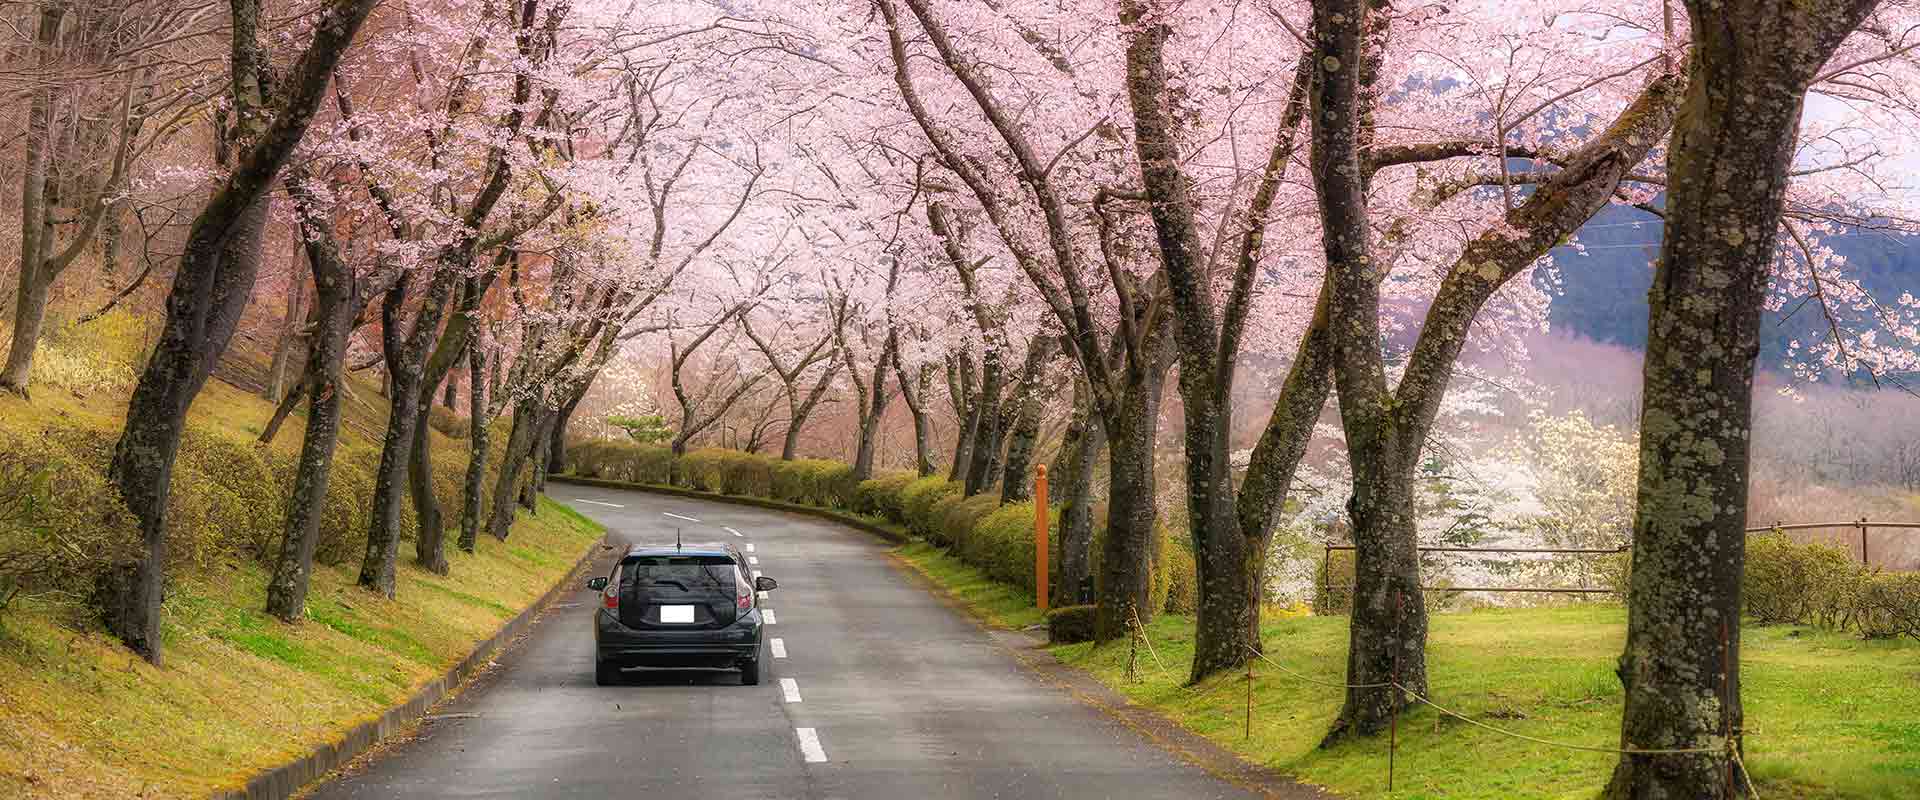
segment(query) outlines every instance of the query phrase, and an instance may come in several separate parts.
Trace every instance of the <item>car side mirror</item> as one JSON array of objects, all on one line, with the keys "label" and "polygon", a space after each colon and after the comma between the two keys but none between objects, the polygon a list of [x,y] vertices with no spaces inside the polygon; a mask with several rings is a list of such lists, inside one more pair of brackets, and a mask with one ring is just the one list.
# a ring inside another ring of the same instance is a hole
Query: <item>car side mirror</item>
[{"label": "car side mirror", "polygon": [[607,587],[609,582],[607,577],[593,577],[586,584],[588,589],[596,591],[602,591]]},{"label": "car side mirror", "polygon": [[778,585],[776,581],[772,578],[764,576],[760,576],[755,579],[755,585],[756,591],[768,591],[776,589]]}]

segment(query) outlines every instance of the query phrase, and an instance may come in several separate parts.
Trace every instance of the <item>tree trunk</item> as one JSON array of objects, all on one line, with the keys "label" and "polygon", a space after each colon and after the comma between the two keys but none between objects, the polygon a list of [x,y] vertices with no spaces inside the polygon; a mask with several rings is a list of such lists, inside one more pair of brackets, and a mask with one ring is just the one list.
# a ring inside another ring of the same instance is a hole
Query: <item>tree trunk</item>
[{"label": "tree trunk", "polygon": [[189,406],[206,381],[237,326],[256,275],[267,208],[264,192],[260,192],[231,219],[209,219],[220,213],[217,199],[196,222],[167,301],[168,317],[128,405],[125,426],[108,471],[127,507],[139,521],[145,552],[139,561],[109,569],[100,579],[95,593],[109,631],[156,666],[162,663],[160,616],[166,560],[166,514],[171,477]]},{"label": "tree trunk", "polygon": [[[43,265],[52,246],[46,225],[49,151],[51,146],[52,84],[41,80],[31,93],[26,132],[23,140],[24,152],[20,263],[14,317],[14,328],[4,369],[0,369],[0,388],[26,396],[31,376],[31,369],[45,315],[51,276],[43,275]],[[54,46],[59,34],[66,6],[50,2],[41,9],[35,42],[41,68],[52,64]]]},{"label": "tree trunk", "polygon": [[[853,475],[856,480],[864,481],[872,478],[873,474],[876,443],[876,437],[892,397],[886,386],[890,362],[894,359],[898,343],[897,332],[890,330],[872,371],[870,384],[871,394],[868,407],[860,409],[859,435],[853,467]],[[853,371],[854,367],[849,354],[849,372]]]},{"label": "tree trunk", "polygon": [[[545,455],[543,473],[547,474],[564,471],[567,442],[567,432],[572,416],[584,397],[589,387],[584,385],[572,393],[571,399],[564,404],[553,419]],[[544,479],[540,485],[544,492]]]},{"label": "tree trunk", "polygon": [[295,622],[303,617],[312,568],[341,421],[341,384],[343,361],[357,309],[352,299],[351,274],[344,271],[322,277],[323,270],[316,269],[316,323],[302,380],[287,395],[286,401],[295,401],[303,390],[307,396],[309,407],[301,455],[290,498],[283,541],[267,590],[266,611],[284,621]]},{"label": "tree trunk", "polygon": [[1129,635],[1135,622],[1144,626],[1157,610],[1150,603],[1157,512],[1154,458],[1164,369],[1155,366],[1145,375],[1131,375],[1132,380],[1122,393],[1120,413],[1108,432],[1110,461],[1108,517],[1102,552],[1095,631],[1096,641],[1105,642]]},{"label": "tree trunk", "polygon": [[503,541],[508,537],[513,520],[522,466],[536,432],[539,401],[535,398],[527,398],[516,404],[511,430],[494,489],[491,514],[489,518],[488,531],[495,539]]},{"label": "tree trunk", "polygon": [[894,362],[897,379],[901,387],[903,399],[908,406],[914,427],[915,455],[915,468],[919,478],[933,475],[935,468],[932,460],[930,438],[930,421],[926,406],[930,389],[930,382],[924,365],[919,370],[919,379],[914,381],[901,363],[897,350]]},{"label": "tree trunk", "polygon": [[531,512],[538,513],[537,495],[544,492],[548,467],[549,446],[554,432],[557,428],[558,412],[553,410],[542,410],[540,417],[540,422],[530,443],[529,461],[532,473],[523,497],[523,504]]},{"label": "tree trunk", "polygon": [[[410,331],[403,335],[400,320],[408,282],[403,280],[390,290],[383,311],[386,325],[389,419],[375,480],[372,523],[358,583],[362,587],[392,598],[396,589],[397,567],[404,497],[407,493],[414,446],[423,423],[421,411],[427,360],[457,272],[443,259],[438,266]],[[437,508],[418,507],[422,539],[429,536],[427,524],[439,525]]]},{"label": "tree trunk", "polygon": [[461,528],[458,545],[463,552],[471,553],[475,552],[483,511],[483,495],[487,460],[489,456],[489,432],[485,386],[486,357],[482,346],[468,347],[470,389],[469,394],[469,426],[470,460],[464,477]]},{"label": "tree trunk", "polygon": [[[312,366],[308,365],[302,372],[301,377],[292,390],[281,396],[272,415],[257,440],[260,444],[271,444],[277,437],[278,432],[292,412],[299,404],[302,398],[302,388],[312,380]],[[313,356],[309,354],[309,361]]]},{"label": "tree trunk", "polygon": [[289,290],[283,327],[276,342],[269,370],[269,376],[264,397],[268,400],[276,403],[288,394],[295,392],[287,384],[288,373],[296,345],[301,339],[302,330],[308,322],[305,307],[305,271],[300,266],[300,259],[296,258],[294,270],[289,283]]},{"label": "tree trunk", "polygon": [[1004,372],[999,351],[990,348],[983,357],[980,394],[973,404],[973,418],[970,422],[972,440],[969,444],[970,453],[964,488],[965,495],[970,497],[990,487],[1003,433],[1001,406]]},{"label": "tree trunk", "polygon": [[1723,797],[1749,788],[1723,753],[1737,750],[1743,719],[1740,671],[1740,619],[1750,450],[1754,364],[1759,348],[1759,327],[1806,88],[1833,51],[1875,5],[1867,0],[1690,2],[1692,46],[1688,90],[1670,140],[1666,230],[1652,288],[1641,419],[1641,446],[1626,646],[1617,669],[1626,693],[1620,740],[1623,749],[1708,748],[1715,752],[1679,755],[1622,755],[1604,795],[1611,798]]},{"label": "tree trunk", "polygon": [[954,452],[948,475],[949,481],[965,482],[970,463],[973,443],[979,424],[979,404],[974,398],[973,375],[971,357],[963,353],[955,357],[954,365],[949,368],[948,375],[949,394],[956,413],[956,438]]},{"label": "tree trunk", "polygon": [[1043,404],[1042,372],[1053,357],[1053,337],[1036,337],[1029,345],[1022,371],[1020,390],[1008,429],[1002,485],[1002,503],[1022,502],[1030,497],[1027,473],[1039,433]]},{"label": "tree trunk", "polygon": [[1061,506],[1056,596],[1073,603],[1091,602],[1091,597],[1082,599],[1081,586],[1091,575],[1092,551],[1091,490],[1095,465],[1105,448],[1106,436],[1098,415],[1094,414],[1083,378],[1076,378],[1073,417],[1063,438],[1061,451],[1050,471],[1055,488],[1050,496]]},{"label": "tree trunk", "polygon": [[415,563],[433,573],[444,575],[449,570],[444,551],[445,530],[439,503],[434,491],[431,458],[431,426],[427,423],[433,397],[429,394],[422,397],[421,407],[412,431],[413,440],[408,459],[408,475],[412,501],[416,511],[417,527]]}]

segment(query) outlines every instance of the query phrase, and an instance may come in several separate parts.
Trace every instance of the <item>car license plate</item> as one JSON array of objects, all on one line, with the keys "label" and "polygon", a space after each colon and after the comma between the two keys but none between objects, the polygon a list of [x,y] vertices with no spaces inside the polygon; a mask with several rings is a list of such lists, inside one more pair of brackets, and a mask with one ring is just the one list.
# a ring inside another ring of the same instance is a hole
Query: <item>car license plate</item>
[{"label": "car license plate", "polygon": [[691,623],[695,621],[694,606],[690,605],[662,605],[660,609],[660,618],[662,623]]}]

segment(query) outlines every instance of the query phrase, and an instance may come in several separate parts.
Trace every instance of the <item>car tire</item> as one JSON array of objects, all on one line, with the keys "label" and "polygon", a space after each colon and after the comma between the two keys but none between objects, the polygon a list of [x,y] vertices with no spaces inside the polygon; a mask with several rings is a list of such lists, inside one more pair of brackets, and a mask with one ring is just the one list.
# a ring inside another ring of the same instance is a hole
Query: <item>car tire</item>
[{"label": "car tire", "polygon": [[599,660],[595,660],[595,685],[600,686],[608,686],[620,683],[622,675],[621,671],[616,664]]},{"label": "car tire", "polygon": [[741,683],[746,686],[760,685],[760,663],[758,659],[742,662],[740,669]]}]

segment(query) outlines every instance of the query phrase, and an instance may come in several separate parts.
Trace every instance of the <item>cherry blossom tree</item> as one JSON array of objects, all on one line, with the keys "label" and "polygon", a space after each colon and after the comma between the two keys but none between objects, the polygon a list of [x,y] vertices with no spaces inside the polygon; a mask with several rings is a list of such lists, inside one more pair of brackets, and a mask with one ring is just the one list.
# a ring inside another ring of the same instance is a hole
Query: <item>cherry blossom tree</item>
[{"label": "cherry blossom tree", "polygon": [[101,577],[96,594],[109,630],[152,663],[161,663],[160,611],[166,554],[166,508],[172,471],[188,409],[229,340],[252,289],[267,197],[281,168],[305,134],[335,66],[375,4],[374,0],[343,0],[325,5],[303,37],[308,45],[277,81],[267,81],[268,54],[260,34],[260,5],[243,0],[230,3],[233,129],[226,177],[196,219],[168,297],[167,320],[133,394],[108,473],[132,515],[139,520],[145,553],[138,562],[118,566]]}]

